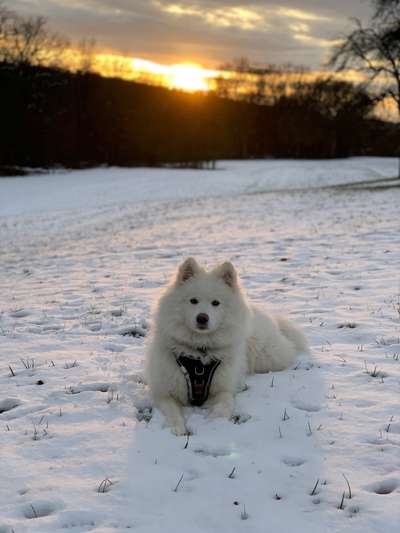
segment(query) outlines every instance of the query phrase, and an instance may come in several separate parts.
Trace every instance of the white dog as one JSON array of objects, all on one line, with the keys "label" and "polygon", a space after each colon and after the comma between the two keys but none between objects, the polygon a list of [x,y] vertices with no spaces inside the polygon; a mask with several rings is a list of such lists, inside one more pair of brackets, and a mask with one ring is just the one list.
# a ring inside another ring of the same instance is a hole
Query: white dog
[{"label": "white dog", "polygon": [[235,394],[243,383],[246,373],[260,373],[282,370],[293,364],[297,352],[308,350],[308,343],[302,332],[285,319],[273,317],[248,304],[240,286],[234,266],[228,261],[208,272],[192,258],[188,258],[181,264],[176,275],[160,299],[154,317],[152,335],[147,352],[147,380],[150,387],[154,403],[164,415],[168,424],[176,435],[182,435],[187,432],[182,410],[182,406],[193,405],[208,407],[211,417],[232,417]]}]

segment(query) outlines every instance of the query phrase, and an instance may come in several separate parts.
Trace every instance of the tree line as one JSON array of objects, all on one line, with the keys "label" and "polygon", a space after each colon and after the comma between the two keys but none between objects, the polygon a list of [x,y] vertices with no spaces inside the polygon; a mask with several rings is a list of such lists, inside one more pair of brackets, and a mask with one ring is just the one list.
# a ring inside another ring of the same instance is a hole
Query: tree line
[{"label": "tree line", "polygon": [[[398,153],[398,130],[396,124],[374,118],[371,112],[380,96],[365,87],[328,77],[312,80],[299,76],[294,84],[290,67],[272,69],[280,82],[268,85],[270,71],[258,72],[254,91],[241,98],[233,96],[236,87],[221,81],[215,93],[191,94],[114,78],[105,78],[90,71],[90,56],[83,53],[81,67],[72,72],[57,64],[57,52],[67,45],[64,39],[48,30],[44,18],[21,18],[0,4],[0,166],[6,174],[18,167],[53,167],[58,165],[73,168],[100,165],[162,165],[195,166],[218,159],[278,157],[293,158],[328,158],[358,155],[393,155]],[[387,17],[388,9],[395,10],[398,1],[380,2],[375,24],[389,24],[393,34],[393,19]],[[344,67],[352,56],[348,48],[343,47],[334,51],[332,62],[341,61],[340,67]],[[249,65],[242,65],[243,74],[255,72]]]}]

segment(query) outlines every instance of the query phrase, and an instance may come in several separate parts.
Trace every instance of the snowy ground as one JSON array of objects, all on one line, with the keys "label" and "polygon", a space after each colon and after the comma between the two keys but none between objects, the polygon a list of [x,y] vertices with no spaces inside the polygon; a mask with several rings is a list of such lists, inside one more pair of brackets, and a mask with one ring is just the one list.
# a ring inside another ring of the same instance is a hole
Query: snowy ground
[{"label": "snowy ground", "polygon": [[[141,533],[251,531],[256,533],[397,532],[400,524],[400,289],[399,188],[378,191],[317,189],[322,185],[396,175],[396,160],[365,158],[325,162],[221,162],[219,171],[132,170],[106,169],[38,177],[0,179],[0,533],[94,532],[103,533],[133,529]],[[151,303],[179,261],[190,254],[209,264],[228,258],[236,264],[250,299],[273,310],[284,311],[304,328],[312,343],[313,355],[286,372],[248,377],[248,389],[237,397],[237,423],[208,419],[202,410],[187,410],[192,436],[188,440],[172,436],[157,412],[153,413],[142,378],[144,345]],[[307,184],[312,191],[297,190]]]}]

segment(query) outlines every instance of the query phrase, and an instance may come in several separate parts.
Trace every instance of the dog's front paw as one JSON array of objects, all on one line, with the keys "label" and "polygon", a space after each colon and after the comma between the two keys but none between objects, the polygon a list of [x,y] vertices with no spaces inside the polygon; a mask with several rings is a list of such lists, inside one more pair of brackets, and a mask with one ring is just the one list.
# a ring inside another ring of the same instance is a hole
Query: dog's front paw
[{"label": "dog's front paw", "polygon": [[217,404],[210,409],[209,416],[211,418],[225,418],[230,419],[233,413],[232,410],[231,406],[230,406],[223,404]]},{"label": "dog's front paw", "polygon": [[174,435],[178,436],[182,436],[187,435],[188,432],[184,424],[181,424],[179,423],[172,426],[171,427],[171,431]]}]

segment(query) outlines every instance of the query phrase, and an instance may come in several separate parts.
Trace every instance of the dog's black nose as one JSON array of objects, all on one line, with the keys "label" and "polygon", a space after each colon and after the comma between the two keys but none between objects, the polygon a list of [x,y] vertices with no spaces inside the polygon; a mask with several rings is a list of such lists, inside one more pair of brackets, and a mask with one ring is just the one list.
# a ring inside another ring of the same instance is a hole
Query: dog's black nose
[{"label": "dog's black nose", "polygon": [[198,324],[202,326],[203,326],[207,325],[209,320],[209,316],[208,315],[204,313],[199,313],[201,314],[198,314],[196,319]]}]

